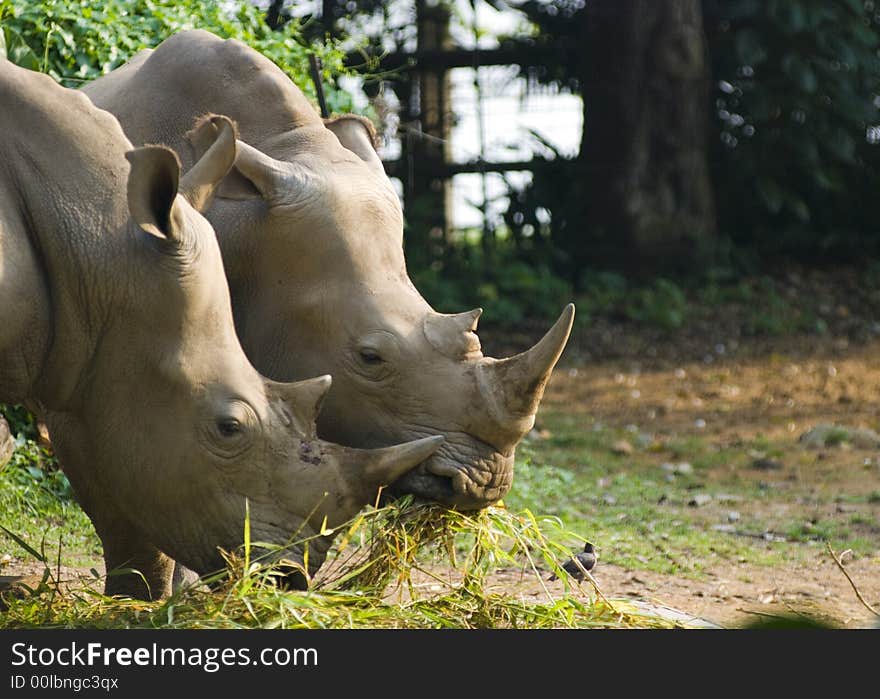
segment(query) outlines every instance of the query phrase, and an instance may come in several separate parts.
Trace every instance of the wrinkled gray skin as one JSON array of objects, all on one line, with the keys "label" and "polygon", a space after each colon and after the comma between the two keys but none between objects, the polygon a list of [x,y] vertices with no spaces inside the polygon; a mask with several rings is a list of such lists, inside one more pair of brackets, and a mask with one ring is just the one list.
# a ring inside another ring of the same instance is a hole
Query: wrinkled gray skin
[{"label": "wrinkled gray skin", "polygon": [[236,142],[231,122],[219,116],[203,125],[217,140],[182,180],[176,155],[165,147],[132,148],[113,116],[94,107],[82,93],[61,88],[51,78],[0,62],[0,402],[24,403],[44,416],[62,465],[103,543],[107,571],[126,566],[142,571],[145,581],[133,575],[111,576],[106,581],[106,592],[154,599],[169,593],[173,558],[202,574],[224,567],[218,547],[232,551],[242,544],[247,501],[253,540],[278,546],[272,555],[302,566],[305,539],[309,539],[311,572],[317,569],[331,541],[318,533],[325,516],[328,526],[339,525],[376,497],[377,490],[429,456],[438,444],[428,441],[365,453],[317,440],[313,421],[331,380],[326,376],[291,385],[265,380],[249,363],[237,339],[217,241],[209,223],[199,213],[235,160]]},{"label": "wrinkled gray skin", "polygon": [[449,316],[435,313],[409,280],[402,248],[403,220],[400,203],[373,147],[372,127],[359,117],[343,117],[324,123],[297,87],[269,60],[238,41],[220,39],[204,30],[178,33],[153,50],[141,51],[127,64],[81,89],[99,106],[115,114],[133,143],[165,142],[182,152],[186,168],[205,147],[195,138],[182,136],[197,117],[214,111],[236,119],[244,141],[234,167],[206,215],[217,230],[232,296],[236,326],[245,351],[260,371],[280,381],[329,372],[335,381],[317,423],[320,436],[350,445],[373,447],[429,435],[443,434],[447,441],[430,460],[398,481],[393,488],[470,510],[497,502],[511,487],[515,446],[532,427],[545,384],[566,343],[575,310],[570,306],[540,344],[525,354],[501,361],[482,356],[476,330],[480,310]]}]

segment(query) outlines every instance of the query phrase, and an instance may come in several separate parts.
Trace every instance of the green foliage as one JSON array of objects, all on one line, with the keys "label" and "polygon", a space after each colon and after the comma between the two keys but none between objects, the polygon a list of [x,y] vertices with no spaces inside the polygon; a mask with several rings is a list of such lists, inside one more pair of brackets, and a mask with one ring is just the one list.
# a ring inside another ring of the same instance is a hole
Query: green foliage
[{"label": "green foliage", "polygon": [[572,291],[570,285],[550,271],[547,266],[524,261],[508,246],[501,244],[488,257],[481,248],[465,243],[449,251],[447,256],[424,269],[412,271],[413,283],[431,304],[442,312],[455,312],[478,306],[483,308],[485,320],[502,326],[515,324],[527,319],[556,317],[564,305],[571,301]]},{"label": "green foliage", "polygon": [[682,326],[685,320],[687,311],[687,303],[684,293],[675,283],[663,278],[658,278],[649,286],[641,290],[628,308],[628,316],[636,321],[648,323],[666,329],[674,329]]},{"label": "green foliage", "polygon": [[308,54],[315,52],[322,60],[328,101],[332,109],[346,111],[351,108],[350,96],[333,87],[333,77],[343,73],[343,53],[331,44],[313,43],[306,46],[298,22],[290,21],[277,31],[271,29],[264,21],[263,11],[245,0],[232,0],[226,4],[210,0],[109,0],[97,4],[88,0],[36,0],[25,4],[4,0],[0,3],[0,21],[9,59],[22,66],[47,73],[67,87],[77,87],[121,65],[139,50],[154,47],[176,32],[196,28],[208,30],[224,38],[236,38],[267,56],[283,70],[311,97],[315,98],[314,87],[308,73]]},{"label": "green foliage", "polygon": [[4,417],[9,425],[12,435],[17,437],[21,440],[30,440],[37,441],[38,435],[37,422],[33,415],[26,410],[23,406],[17,405],[8,405],[0,404],[0,416]]},{"label": "green foliage", "polygon": [[606,317],[626,320],[667,330],[673,330],[684,326],[689,314],[689,302],[683,288],[672,280],[660,277],[635,284],[615,272],[590,270],[582,275],[581,291],[578,295],[578,313],[588,320],[597,317]]},{"label": "green foliage", "polygon": [[23,440],[19,438],[14,452],[10,462],[7,466],[8,472],[7,477],[9,482],[16,484],[25,489],[33,487],[40,489],[55,497],[70,502],[74,501],[73,494],[70,484],[63,472],[58,469],[56,460],[50,451],[31,440]]},{"label": "green foliage", "polygon": [[63,531],[64,541],[73,548],[72,555],[64,561],[68,565],[91,561],[100,551],[100,546],[90,521],[77,504],[69,482],[51,451],[37,443],[35,419],[20,406],[0,405],[0,412],[8,421],[15,437],[15,450],[10,461],[0,472],[0,553],[20,557],[24,554],[23,547],[9,532],[23,540],[30,541],[32,546],[44,550],[48,539],[58,543],[59,532]]},{"label": "green foliage", "polygon": [[73,494],[67,478],[58,468],[58,463],[52,452],[38,443],[38,433],[36,419],[23,407],[0,404],[0,414],[6,419],[15,438],[15,449],[9,463],[4,470],[3,477],[7,484],[19,490],[21,495],[26,495],[29,489],[37,489],[68,502],[73,502]]},{"label": "green foliage", "polygon": [[827,251],[863,254],[868,246],[875,249],[880,241],[876,225],[880,211],[877,189],[880,184],[880,138],[875,130],[880,118],[880,58],[880,37],[874,0],[724,0],[705,0],[704,6],[714,80],[713,103],[714,131],[711,160],[721,226],[737,244],[755,245],[765,252],[795,254],[809,258]]}]

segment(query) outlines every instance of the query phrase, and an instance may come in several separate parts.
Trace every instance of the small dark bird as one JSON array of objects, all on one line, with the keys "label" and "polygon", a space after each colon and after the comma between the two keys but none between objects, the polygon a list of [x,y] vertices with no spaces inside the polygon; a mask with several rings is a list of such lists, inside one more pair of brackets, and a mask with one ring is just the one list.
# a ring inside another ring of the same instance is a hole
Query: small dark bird
[{"label": "small dark bird", "polygon": [[[575,558],[585,570],[589,572],[595,567],[598,558],[595,552],[594,546],[588,542],[584,545],[584,550],[564,563],[561,568],[578,581],[583,581],[585,576],[583,570],[577,565]],[[550,581],[556,580],[557,576],[553,573],[549,578]]]}]

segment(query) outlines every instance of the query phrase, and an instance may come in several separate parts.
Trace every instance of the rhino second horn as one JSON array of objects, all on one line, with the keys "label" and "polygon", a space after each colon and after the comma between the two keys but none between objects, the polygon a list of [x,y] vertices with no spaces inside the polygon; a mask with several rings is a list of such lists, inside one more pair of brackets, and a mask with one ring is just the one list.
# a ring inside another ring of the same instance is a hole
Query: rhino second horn
[{"label": "rhino second horn", "polygon": [[438,351],[445,356],[456,359],[475,355],[479,353],[481,349],[476,333],[479,319],[483,311],[482,307],[458,314],[445,314],[433,313],[426,316],[424,322],[424,333],[430,344]]},{"label": "rhino second horn", "polygon": [[391,484],[413,468],[425,461],[438,449],[446,439],[441,435],[437,435],[387,447],[368,450],[349,450],[352,455],[353,466],[362,476],[364,475],[377,486]]},{"label": "rhino second horn", "polygon": [[528,350],[509,358],[486,365],[488,376],[484,376],[484,387],[499,398],[498,407],[505,417],[514,419],[532,416],[536,413],[550,375],[565,347],[571,331],[575,312],[574,304],[568,304],[557,321],[539,342]]},{"label": "rhino second horn", "polygon": [[446,316],[463,332],[471,332],[476,333],[479,320],[483,312],[483,308],[477,308],[467,312]]},{"label": "rhino second horn", "polygon": [[332,384],[332,379],[330,375],[323,375],[314,378],[286,384],[280,384],[282,394],[289,406],[293,409],[297,423],[296,427],[309,438],[315,438],[315,423],[324,399]]}]

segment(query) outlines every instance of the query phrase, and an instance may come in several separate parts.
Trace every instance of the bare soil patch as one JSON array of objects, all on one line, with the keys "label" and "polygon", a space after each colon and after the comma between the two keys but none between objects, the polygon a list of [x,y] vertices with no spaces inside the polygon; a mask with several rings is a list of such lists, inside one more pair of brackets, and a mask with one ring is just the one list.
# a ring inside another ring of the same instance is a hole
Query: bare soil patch
[{"label": "bare soil patch", "polygon": [[[875,429],[880,428],[880,341],[854,343],[827,338],[817,344],[812,336],[768,343],[758,351],[752,346],[739,353],[707,353],[700,359],[682,361],[671,358],[637,359],[625,356],[591,363],[571,362],[558,368],[546,392],[544,406],[582,414],[614,428],[635,424],[661,438],[693,435],[722,447],[747,443],[757,438],[790,444],[776,464],[765,470],[724,463],[702,475],[709,480],[727,478],[735,468],[740,478],[753,479],[778,490],[779,496],[762,501],[738,503],[736,508],[771,519],[781,512],[810,523],[831,509],[844,514],[858,509],[865,515],[864,534],[876,540],[874,554],[851,559],[845,566],[865,599],[880,611],[880,505],[870,500],[860,508],[834,501],[833,495],[858,497],[880,492],[880,448],[853,448],[847,443],[812,449],[798,441],[799,436],[818,423]],[[846,627],[872,625],[879,620],[858,600],[849,582],[819,542],[791,544],[800,551],[782,566],[768,567],[747,561],[710,561],[699,578],[673,576],[599,563],[594,576],[606,596],[652,600],[725,625],[740,625],[765,614],[806,613]],[[772,545],[756,538],[754,547]],[[797,492],[788,498],[786,488]],[[775,511],[756,512],[764,507]]]}]

